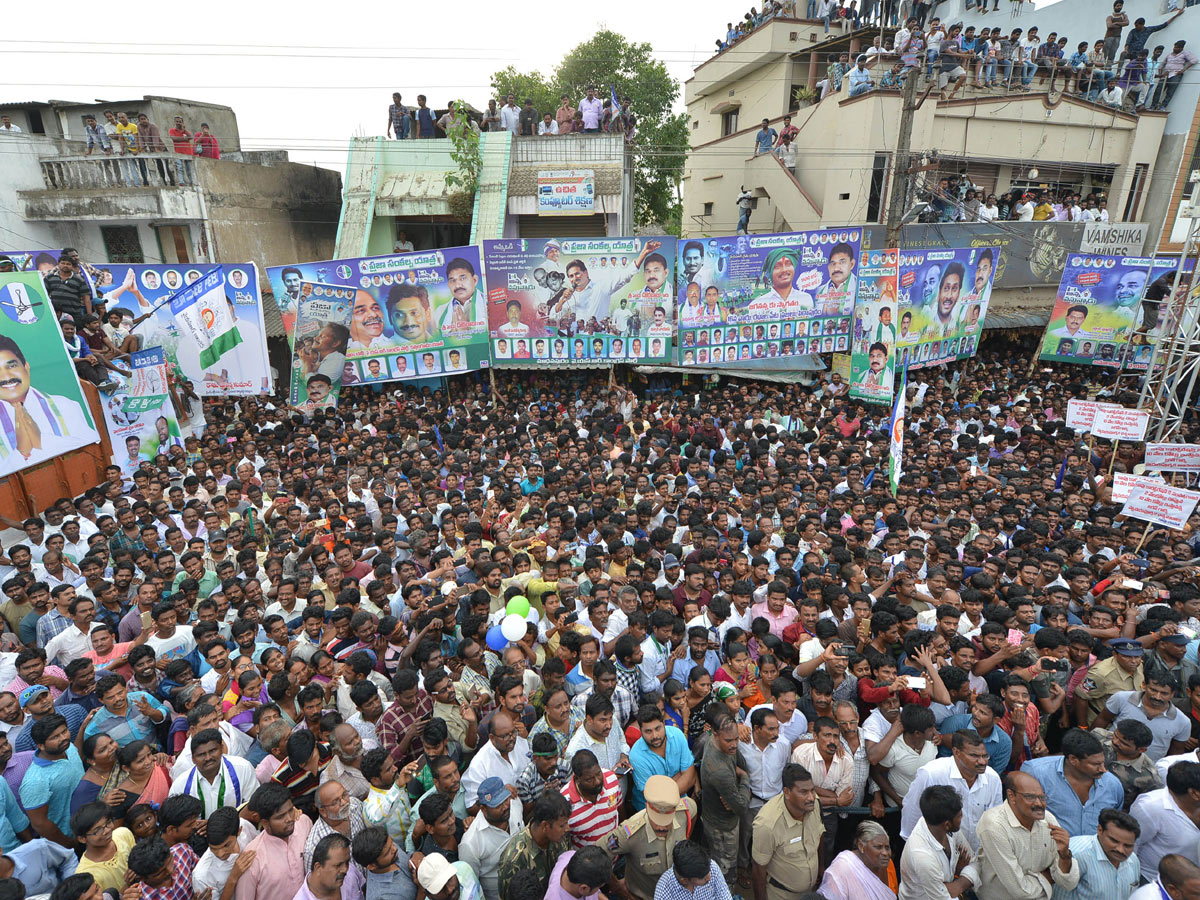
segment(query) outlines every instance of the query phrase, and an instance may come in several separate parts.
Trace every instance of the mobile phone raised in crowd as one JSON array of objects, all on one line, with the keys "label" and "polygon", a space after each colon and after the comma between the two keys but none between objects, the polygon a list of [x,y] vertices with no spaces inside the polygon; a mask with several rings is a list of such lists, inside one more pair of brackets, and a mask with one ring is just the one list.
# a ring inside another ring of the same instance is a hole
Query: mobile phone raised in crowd
[{"label": "mobile phone raised in crowd", "polygon": [[927,686],[927,680],[925,676],[907,676],[908,689],[917,690],[925,689]]}]

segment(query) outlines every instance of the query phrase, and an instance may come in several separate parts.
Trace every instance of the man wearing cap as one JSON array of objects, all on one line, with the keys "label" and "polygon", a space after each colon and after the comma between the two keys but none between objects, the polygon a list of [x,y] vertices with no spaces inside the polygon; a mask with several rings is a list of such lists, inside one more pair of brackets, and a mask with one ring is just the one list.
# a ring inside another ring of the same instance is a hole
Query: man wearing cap
[{"label": "man wearing cap", "polygon": [[1095,719],[1094,728],[1108,728],[1114,721],[1118,723],[1126,719],[1134,719],[1142,722],[1150,728],[1154,739],[1146,752],[1150,759],[1156,762],[1166,755],[1183,753],[1192,732],[1188,716],[1171,703],[1174,690],[1174,678],[1167,672],[1152,671],[1147,673],[1141,691],[1121,691],[1109,697],[1102,712]]},{"label": "man wearing cap", "polygon": [[423,858],[417,871],[417,882],[426,893],[427,900],[479,900],[484,896],[479,882],[470,866],[461,860],[451,863],[442,854],[432,853]]},{"label": "man wearing cap", "polygon": [[1085,679],[1076,687],[1073,704],[1073,713],[1076,723],[1082,727],[1090,727],[1103,710],[1109,698],[1119,692],[1141,690],[1144,679],[1141,663],[1144,651],[1141,643],[1133,639],[1119,638],[1107,642],[1113,651],[1113,656],[1096,664],[1090,668]]},{"label": "man wearing cap", "polygon": [[502,851],[511,838],[521,830],[524,824],[521,805],[513,802],[512,795],[500,777],[490,776],[480,784],[478,794],[480,809],[465,833],[459,846],[459,859],[469,865],[478,876],[486,900],[499,900],[499,865]]},{"label": "man wearing cap", "polygon": [[25,713],[24,723],[19,731],[12,735],[11,740],[14,751],[19,752],[34,751],[36,747],[32,732],[35,723],[55,714],[63,716],[73,740],[76,736],[85,719],[84,711],[78,705],[69,704],[60,709],[55,708],[51,692],[45,685],[35,684],[24,689],[18,696],[18,702],[21,710]]},{"label": "man wearing cap", "polygon": [[624,886],[637,900],[652,900],[659,877],[670,867],[673,850],[677,843],[689,838],[696,816],[697,804],[689,797],[682,796],[675,780],[665,775],[652,775],[647,779],[644,790],[646,807],[616,827],[602,844],[613,859],[623,855],[626,859]]}]

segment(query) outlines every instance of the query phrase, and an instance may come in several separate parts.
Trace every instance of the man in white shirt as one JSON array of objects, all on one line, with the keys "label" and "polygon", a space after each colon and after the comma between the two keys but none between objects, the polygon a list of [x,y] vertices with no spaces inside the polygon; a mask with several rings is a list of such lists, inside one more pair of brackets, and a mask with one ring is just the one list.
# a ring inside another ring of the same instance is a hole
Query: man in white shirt
[{"label": "man in white shirt", "polygon": [[540,136],[559,135],[559,126],[551,114],[548,112],[543,115],[542,121],[539,123],[537,134]]},{"label": "man in white shirt", "polygon": [[478,876],[486,900],[499,900],[498,879],[501,852],[508,841],[524,827],[522,805],[514,800],[504,783],[498,777],[490,777],[481,784],[478,793],[481,806],[459,844],[459,859],[471,866]]},{"label": "man in white shirt", "polygon": [[1034,205],[1029,195],[1025,193],[1015,208],[1016,216],[1018,221],[1032,221],[1034,212]]},{"label": "man in white shirt", "polygon": [[193,795],[201,801],[203,818],[216,809],[227,806],[237,808],[250,799],[259,786],[254,767],[243,758],[225,755],[221,733],[216,729],[207,729],[192,736],[190,743],[194,765],[176,777],[171,786],[170,795]]},{"label": "man in white shirt", "polygon": [[497,776],[507,785],[515,786],[518,777],[530,763],[532,756],[529,741],[517,734],[512,717],[502,710],[496,712],[491,718],[488,741],[477,753],[462,777],[462,785],[466,793],[466,802],[469,807],[479,803],[479,788],[488,777]]},{"label": "man in white shirt", "polygon": [[1158,877],[1153,881],[1139,888],[1129,896],[1129,900],[1160,900],[1165,897],[1171,900],[1184,900],[1189,897],[1200,896],[1200,867],[1185,857],[1177,854],[1170,854],[1162,858]]},{"label": "man in white shirt", "polygon": [[1142,826],[1136,847],[1143,877],[1150,879],[1157,876],[1161,860],[1168,854],[1178,854],[1200,865],[1200,830],[1195,823],[1200,814],[1200,763],[1178,762],[1168,770],[1165,787],[1141,794],[1134,802],[1130,811]]},{"label": "man in white shirt", "polygon": [[952,757],[936,759],[918,770],[904,801],[901,818],[901,836],[906,840],[910,837],[920,817],[920,798],[927,787],[937,784],[948,785],[955,789],[963,801],[963,817],[962,826],[965,838],[973,851],[978,851],[977,825],[984,812],[1003,802],[1000,776],[988,766],[989,756],[981,738],[969,731],[959,731],[953,735]]},{"label": "man in white shirt", "polygon": [[596,95],[596,89],[594,85],[590,85],[587,89],[585,98],[579,102],[579,110],[582,116],[583,126],[583,133],[598,133],[600,129],[601,118],[603,111],[603,103]]},{"label": "man in white shirt", "polygon": [[506,105],[500,109],[501,128],[513,134],[517,134],[519,127],[519,119],[520,111],[515,102],[515,95],[509,94],[506,99]]},{"label": "man in white shirt", "polygon": [[16,125],[12,124],[10,117],[7,115],[0,115],[0,133],[13,134],[18,134],[23,133],[23,129]]},{"label": "man in white shirt", "polygon": [[89,634],[95,611],[94,600],[85,596],[74,596],[68,607],[72,620],[72,624],[53,638],[46,644],[45,649],[48,664],[65,667],[71,660],[78,658],[84,653],[92,649],[91,639]]},{"label": "man in white shirt", "polygon": [[1104,90],[1100,93],[1100,101],[1111,108],[1118,109],[1122,107],[1124,96],[1124,92],[1115,80],[1109,82]]},{"label": "man in white shirt", "polygon": [[897,900],[936,900],[950,896],[959,896],[965,891],[978,885],[979,879],[972,852],[961,829],[963,814],[962,800],[954,789],[947,785],[931,785],[917,799],[921,812],[921,818],[914,827],[902,853],[899,870],[900,884]]}]

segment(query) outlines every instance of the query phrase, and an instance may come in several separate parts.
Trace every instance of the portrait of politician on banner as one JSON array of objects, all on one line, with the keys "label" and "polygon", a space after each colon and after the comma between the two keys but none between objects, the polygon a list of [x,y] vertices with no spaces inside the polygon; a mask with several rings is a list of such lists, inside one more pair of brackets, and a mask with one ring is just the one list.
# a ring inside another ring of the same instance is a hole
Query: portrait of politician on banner
[{"label": "portrait of politician on banner", "polygon": [[999,247],[979,247],[966,249],[903,250],[899,257],[897,347],[908,350],[908,368],[918,368],[941,364],[974,356],[980,340],[999,259]]},{"label": "portrait of politician on banner", "polygon": [[359,384],[391,381],[485,369],[489,366],[485,295],[478,247],[456,247],[429,251],[295,264],[266,269],[290,341],[294,343],[297,315],[305,282],[352,288],[352,311],[342,384]]},{"label": "portrait of politician on banner", "polygon": [[850,351],[850,327],[858,281],[857,266],[862,234],[859,227],[796,233],[733,236],[680,242],[678,263],[679,345],[682,365],[738,364],[753,360],[797,355],[842,353]]},{"label": "portrait of politician on banner", "polygon": [[858,276],[857,297],[854,310],[851,351],[850,396],[876,403],[891,404],[893,396],[896,355],[896,317],[899,250],[894,249],[862,251]]},{"label": "portrait of politician on banner", "polygon": [[597,366],[618,362],[669,362],[675,333],[674,284],[672,270],[676,240],[666,238],[522,239],[483,242],[488,288],[488,328],[495,365]]},{"label": "portrait of politician on banner", "polygon": [[37,272],[0,274],[0,453],[0,476],[6,476],[69,451],[100,441],[62,335]]},{"label": "portrait of politician on banner", "polygon": [[291,405],[305,412],[336,407],[347,364],[346,355],[351,338],[350,325],[356,289],[303,282],[296,314],[289,397]]},{"label": "portrait of politician on banner", "polygon": [[[1148,258],[1072,254],[1063,272],[1053,309],[1043,338],[1039,359],[1046,361],[1063,362],[1114,368],[1121,366],[1131,334],[1141,321],[1143,296],[1149,283],[1153,260]],[[1144,369],[1148,364],[1149,346],[1145,350],[1146,359],[1136,361]]]}]

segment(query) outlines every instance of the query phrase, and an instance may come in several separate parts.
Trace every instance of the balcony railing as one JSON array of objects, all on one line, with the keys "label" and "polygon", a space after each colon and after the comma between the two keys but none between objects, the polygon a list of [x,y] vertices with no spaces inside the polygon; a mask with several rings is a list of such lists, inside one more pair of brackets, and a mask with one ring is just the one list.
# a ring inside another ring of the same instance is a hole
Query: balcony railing
[{"label": "balcony railing", "polygon": [[140,154],[45,158],[40,161],[43,178],[47,188],[53,190],[90,190],[118,188],[174,188],[196,186],[196,166],[194,157],[184,155],[144,153]]}]

